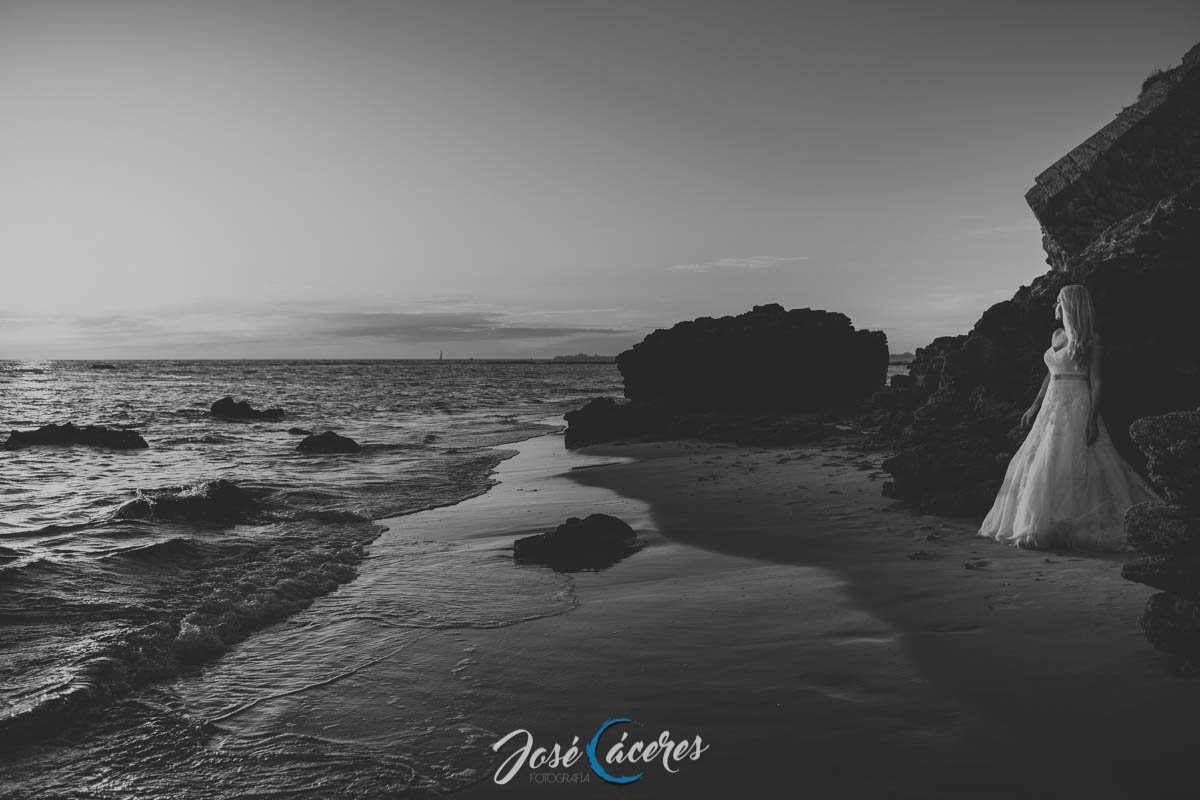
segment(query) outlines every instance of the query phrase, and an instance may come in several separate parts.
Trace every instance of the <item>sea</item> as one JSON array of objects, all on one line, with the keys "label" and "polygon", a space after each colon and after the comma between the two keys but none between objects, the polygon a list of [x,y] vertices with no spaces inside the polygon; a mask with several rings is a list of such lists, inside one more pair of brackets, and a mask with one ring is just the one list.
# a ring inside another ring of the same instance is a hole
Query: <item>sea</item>
[{"label": "sea", "polygon": [[[294,765],[325,764],[330,774],[355,774],[362,754],[336,754],[326,744],[301,737],[219,757],[195,745],[212,736],[212,723],[196,716],[169,687],[229,659],[260,635],[355,578],[369,546],[384,529],[375,521],[460,502],[489,490],[497,465],[515,451],[504,446],[562,430],[562,415],[596,396],[621,396],[621,378],[613,363],[460,361],[10,361],[0,362],[0,430],[29,430],[56,422],[134,430],[147,441],[146,449],[112,450],[74,445],[0,450],[0,797],[92,797],[243,796],[241,772],[261,767],[265,752],[283,776]],[[562,610],[562,587],[550,584],[506,593],[504,602],[462,604],[453,599],[472,587],[447,583],[446,544],[413,544],[411,593],[370,624],[419,629],[501,625]],[[209,414],[211,403],[226,396],[286,412],[278,421],[225,421]],[[296,448],[305,435],[329,430],[358,441],[361,452],[310,455]],[[223,762],[194,763],[195,775],[223,776],[227,784],[197,785],[171,773],[181,754]],[[419,784],[410,764],[392,764],[394,785],[400,793]],[[288,796],[288,781],[275,775],[280,794],[247,792],[245,796]],[[286,685],[290,676],[265,676],[271,686]]]}]

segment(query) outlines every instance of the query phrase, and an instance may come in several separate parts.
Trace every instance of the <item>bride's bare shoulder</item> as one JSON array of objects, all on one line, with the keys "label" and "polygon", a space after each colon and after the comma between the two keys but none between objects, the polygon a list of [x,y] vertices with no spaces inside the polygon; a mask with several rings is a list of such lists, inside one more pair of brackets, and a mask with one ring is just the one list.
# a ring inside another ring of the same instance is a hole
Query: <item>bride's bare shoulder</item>
[{"label": "bride's bare shoulder", "polygon": [[1066,340],[1066,333],[1064,328],[1059,328],[1053,332],[1051,342],[1053,347],[1057,347]]}]

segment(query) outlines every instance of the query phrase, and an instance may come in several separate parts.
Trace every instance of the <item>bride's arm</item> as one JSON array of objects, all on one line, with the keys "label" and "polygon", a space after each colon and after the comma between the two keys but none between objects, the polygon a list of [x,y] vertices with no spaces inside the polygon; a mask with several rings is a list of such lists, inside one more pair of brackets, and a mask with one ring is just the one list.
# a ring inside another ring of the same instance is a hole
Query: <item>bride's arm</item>
[{"label": "bride's arm", "polygon": [[1098,436],[1098,422],[1100,410],[1101,386],[1100,366],[1101,356],[1101,347],[1098,335],[1093,342],[1089,369],[1090,381],[1090,408],[1086,431],[1086,441],[1088,445],[1092,444]]},{"label": "bride's arm", "polygon": [[1032,419],[1036,417],[1048,388],[1051,378],[1049,371],[1045,377],[1037,395],[1030,407],[1022,417],[1022,425],[1029,425]]}]

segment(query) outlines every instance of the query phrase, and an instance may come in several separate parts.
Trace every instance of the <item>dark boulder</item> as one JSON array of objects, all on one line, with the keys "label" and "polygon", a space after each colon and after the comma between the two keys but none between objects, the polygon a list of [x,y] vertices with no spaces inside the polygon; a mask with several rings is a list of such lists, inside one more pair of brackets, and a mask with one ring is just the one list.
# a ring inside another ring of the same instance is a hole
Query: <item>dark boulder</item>
[{"label": "dark boulder", "polygon": [[138,497],[122,505],[113,516],[118,519],[137,519],[200,522],[238,522],[254,515],[259,511],[259,505],[249,493],[227,480],[206,481],[192,486],[177,486],[138,492]]},{"label": "dark boulder", "polygon": [[1200,556],[1163,556],[1151,555],[1126,563],[1121,570],[1121,576],[1125,579],[1167,592],[1192,601],[1200,600]]},{"label": "dark boulder", "polygon": [[307,453],[348,453],[357,452],[362,449],[360,445],[352,439],[348,437],[341,436],[331,431],[317,435],[309,435],[298,444],[297,450]]},{"label": "dark boulder", "polygon": [[147,442],[138,434],[130,430],[114,429],[91,425],[79,428],[69,422],[63,425],[50,424],[33,431],[11,431],[8,439],[0,445],[0,449],[11,450],[40,445],[73,445],[78,444],[107,449],[139,449],[148,447]]},{"label": "dark boulder", "polygon": [[560,572],[569,572],[604,569],[611,566],[639,549],[634,530],[620,519],[607,514],[592,514],[583,519],[572,517],[553,531],[521,538],[514,542],[513,553],[515,562],[545,564]]},{"label": "dark boulder", "polygon": [[214,417],[226,420],[252,420],[275,421],[281,419],[285,416],[285,410],[278,408],[260,410],[254,409],[247,401],[236,401],[229,395],[211,404],[210,414]]},{"label": "dark boulder", "polygon": [[1130,427],[1130,435],[1147,456],[1147,467],[1152,479],[1162,487],[1166,496],[1171,502],[1200,508],[1200,409],[1189,411],[1180,411],[1136,420]]},{"label": "dark boulder", "polygon": [[1200,605],[1171,593],[1162,592],[1152,595],[1139,618],[1139,622],[1148,641],[1160,651],[1185,657],[1189,662],[1200,662]]},{"label": "dark boulder", "polygon": [[88,368],[94,370],[114,370],[118,368],[115,365],[108,363],[91,363]]},{"label": "dark boulder", "polygon": [[1200,521],[1188,507],[1180,505],[1166,505],[1155,503],[1138,503],[1127,509],[1124,515],[1124,526],[1128,543],[1139,551],[1156,555],[1183,555],[1200,552]]}]

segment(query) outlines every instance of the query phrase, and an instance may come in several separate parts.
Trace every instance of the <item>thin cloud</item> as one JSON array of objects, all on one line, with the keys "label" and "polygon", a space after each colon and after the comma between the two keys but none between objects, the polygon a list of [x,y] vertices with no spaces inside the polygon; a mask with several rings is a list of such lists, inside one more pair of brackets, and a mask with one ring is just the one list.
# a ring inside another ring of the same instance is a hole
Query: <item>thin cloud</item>
[{"label": "thin cloud", "polygon": [[398,342],[410,342],[435,340],[458,341],[486,341],[493,337],[533,339],[580,335],[629,334],[629,329],[590,327],[563,325],[535,325],[522,321],[519,316],[498,312],[333,312],[313,315],[308,320],[315,324],[308,330],[329,336],[348,338],[370,338]]},{"label": "thin cloud", "polygon": [[710,262],[672,265],[669,269],[673,270],[703,272],[713,270],[728,269],[755,270],[772,268],[788,262],[796,262],[808,260],[808,256],[752,256],[742,257],[726,258]]}]

